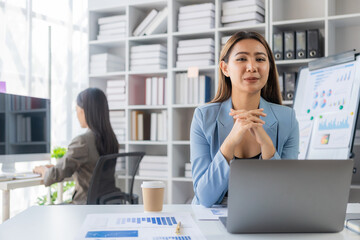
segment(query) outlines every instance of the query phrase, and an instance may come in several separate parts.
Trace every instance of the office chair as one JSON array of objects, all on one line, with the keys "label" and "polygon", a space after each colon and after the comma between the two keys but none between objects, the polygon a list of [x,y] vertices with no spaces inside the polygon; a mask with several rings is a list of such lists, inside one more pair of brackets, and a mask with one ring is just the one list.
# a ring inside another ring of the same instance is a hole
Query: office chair
[{"label": "office chair", "polygon": [[[140,163],[146,152],[129,152],[127,153],[120,153],[105,155],[100,157],[95,167],[90,183],[88,191],[87,200],[87,205],[106,204],[138,204],[139,198],[137,195],[133,194],[133,187],[136,173],[137,173]],[[123,192],[115,186],[115,168],[118,157],[126,157],[130,160],[135,162],[128,162],[133,164],[134,166],[131,173],[130,192],[128,193]]]}]

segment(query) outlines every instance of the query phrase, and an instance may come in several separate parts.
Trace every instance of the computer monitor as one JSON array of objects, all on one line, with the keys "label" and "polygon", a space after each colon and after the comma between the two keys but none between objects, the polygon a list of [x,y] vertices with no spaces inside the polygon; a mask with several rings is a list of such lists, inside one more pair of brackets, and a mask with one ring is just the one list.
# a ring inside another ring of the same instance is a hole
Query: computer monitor
[{"label": "computer monitor", "polygon": [[30,161],[50,160],[50,100],[48,99],[39,98],[24,96],[2,93],[0,93],[0,161],[3,165],[2,169],[12,167],[15,162]]}]

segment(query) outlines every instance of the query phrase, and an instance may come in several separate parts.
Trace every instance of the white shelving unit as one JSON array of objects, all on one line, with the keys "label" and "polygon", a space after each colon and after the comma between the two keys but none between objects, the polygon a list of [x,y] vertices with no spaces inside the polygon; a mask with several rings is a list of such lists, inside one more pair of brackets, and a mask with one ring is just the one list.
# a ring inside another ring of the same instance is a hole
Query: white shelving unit
[{"label": "white shelving unit", "polygon": [[[212,77],[212,95],[216,93],[218,78],[218,60],[221,47],[221,38],[241,30],[256,31],[262,34],[272,47],[272,36],[274,32],[319,29],[324,39],[323,52],[326,56],[353,49],[360,49],[360,10],[358,0],[265,0],[265,22],[257,25],[253,25],[240,28],[232,27],[221,27],[222,0],[124,0],[120,1],[114,0],[101,1],[97,0],[89,0],[89,55],[100,53],[110,53],[122,56],[125,60],[125,71],[109,73],[101,75],[89,75],[89,86],[96,87],[106,90],[106,80],[124,78],[126,82],[126,92],[128,93],[133,79],[156,76],[167,77],[166,90],[166,105],[162,106],[129,105],[129,97],[126,105],[119,110],[125,111],[127,128],[126,141],[121,143],[121,148],[127,151],[144,151],[151,155],[165,155],[169,157],[168,171],[170,175],[166,178],[160,178],[136,177],[134,191],[139,194],[141,182],[145,180],[156,179],[162,180],[166,182],[165,203],[187,203],[193,196],[192,180],[184,177],[184,169],[185,163],[190,161],[190,153],[189,130],[194,110],[198,105],[194,104],[186,105],[174,103],[175,73],[187,72],[187,68],[175,68],[177,43],[182,40],[212,37],[215,42],[215,66],[199,67],[199,73]],[[131,121],[131,110],[143,110],[147,112],[155,112],[166,109],[168,113],[168,132],[167,141],[132,141],[130,137]],[[181,6],[209,2],[215,3],[215,29],[193,32],[177,32],[178,11]],[[151,71],[130,71],[129,60],[130,47],[137,45],[160,43],[167,47],[167,69]],[[132,36],[133,31],[151,9],[162,10],[166,5],[170,11],[167,20],[167,33],[147,36]],[[99,30],[97,22],[99,17],[125,14],[127,19],[127,37],[121,39],[105,40],[95,40]],[[279,72],[288,71],[297,71],[299,67],[306,65],[311,59],[301,60],[283,60],[277,62]],[[127,191],[129,183],[130,175],[119,176],[121,186]],[[292,104],[292,101],[286,101],[285,104]]]}]

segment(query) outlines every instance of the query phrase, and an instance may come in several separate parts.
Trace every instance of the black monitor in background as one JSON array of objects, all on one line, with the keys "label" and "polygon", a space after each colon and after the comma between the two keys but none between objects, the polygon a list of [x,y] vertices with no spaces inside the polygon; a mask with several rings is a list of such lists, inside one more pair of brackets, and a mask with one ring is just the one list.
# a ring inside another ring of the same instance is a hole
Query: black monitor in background
[{"label": "black monitor in background", "polygon": [[3,163],[3,171],[4,169],[4,165],[11,163],[25,161],[37,161],[50,159],[50,100],[48,99],[39,98],[24,96],[2,93],[0,93],[0,163]]}]

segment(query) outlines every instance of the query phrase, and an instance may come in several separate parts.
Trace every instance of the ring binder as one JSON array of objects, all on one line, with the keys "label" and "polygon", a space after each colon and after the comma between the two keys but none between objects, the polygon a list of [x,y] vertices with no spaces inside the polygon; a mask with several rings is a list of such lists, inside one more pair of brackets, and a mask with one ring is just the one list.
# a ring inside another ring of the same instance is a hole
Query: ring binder
[{"label": "ring binder", "polygon": [[295,57],[295,50],[294,52],[295,46],[295,39],[294,32],[284,32],[284,45],[285,59],[294,59]]},{"label": "ring binder", "polygon": [[305,59],[306,57],[307,50],[306,47],[306,31],[297,31],[296,34],[296,59]]},{"label": "ring binder", "polygon": [[283,33],[274,33],[273,38],[273,44],[274,54],[275,60],[279,60],[283,59]]}]

